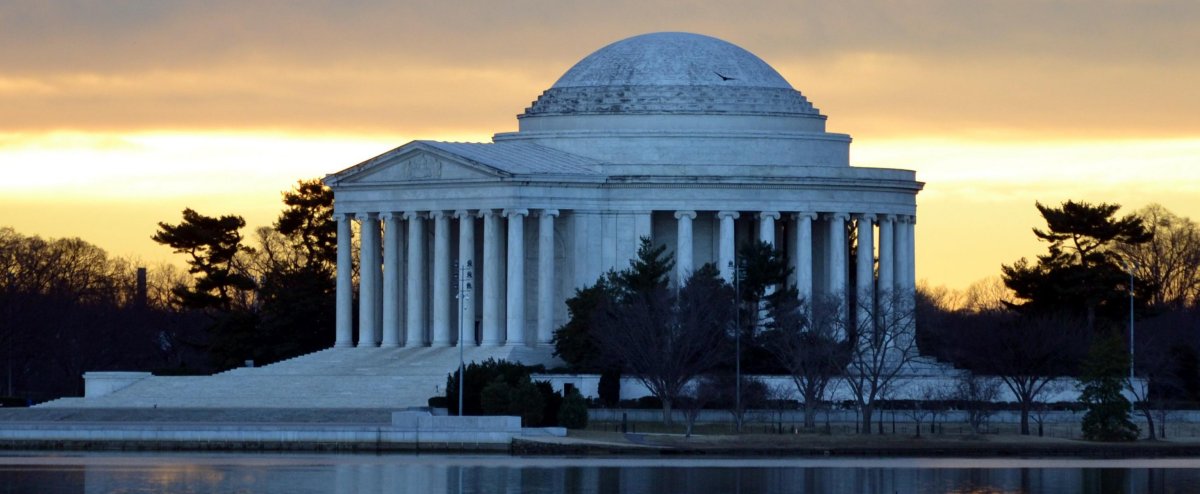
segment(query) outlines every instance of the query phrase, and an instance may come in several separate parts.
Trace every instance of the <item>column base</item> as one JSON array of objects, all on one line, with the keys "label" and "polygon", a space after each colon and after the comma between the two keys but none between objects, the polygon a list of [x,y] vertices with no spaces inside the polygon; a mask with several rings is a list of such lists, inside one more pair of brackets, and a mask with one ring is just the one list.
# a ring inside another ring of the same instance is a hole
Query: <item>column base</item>
[{"label": "column base", "polygon": [[390,343],[384,343],[380,345],[380,348],[398,348],[401,346],[397,343],[392,343],[388,342]]},{"label": "column base", "polygon": [[352,343],[348,342],[340,342],[334,344],[333,348],[353,348],[354,346]]}]

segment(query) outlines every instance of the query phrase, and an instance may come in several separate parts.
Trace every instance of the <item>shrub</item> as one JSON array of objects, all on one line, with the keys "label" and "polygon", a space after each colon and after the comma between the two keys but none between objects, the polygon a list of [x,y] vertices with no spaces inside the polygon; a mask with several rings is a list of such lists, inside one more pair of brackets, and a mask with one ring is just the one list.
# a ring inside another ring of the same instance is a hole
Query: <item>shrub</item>
[{"label": "shrub", "polygon": [[[528,380],[531,373],[543,371],[544,366],[527,366],[502,360],[489,359],[481,364],[472,362],[466,366],[465,371],[466,376],[463,397],[464,415],[480,415],[484,413],[481,401],[482,392],[485,387],[492,383],[495,379],[499,379],[511,387],[515,387],[524,380]],[[447,408],[450,415],[458,415],[458,369],[448,375],[445,390],[445,396],[447,400]]]},{"label": "shrub", "polygon": [[587,402],[578,391],[574,389],[563,398],[558,415],[558,423],[562,426],[571,429],[583,429],[587,427],[588,421],[588,411]]},{"label": "shrub", "polygon": [[523,426],[533,427],[542,425],[544,410],[546,402],[538,388],[533,382],[527,380],[512,388],[509,413],[521,416]]},{"label": "shrub", "polygon": [[610,408],[617,406],[620,400],[621,376],[620,371],[606,371],[601,373],[598,385],[598,394],[600,402],[605,406]]},{"label": "shrub", "polygon": [[512,399],[512,387],[505,382],[500,377],[496,377],[486,386],[482,390],[480,396],[481,410],[484,415],[505,415],[509,413],[511,409]]}]

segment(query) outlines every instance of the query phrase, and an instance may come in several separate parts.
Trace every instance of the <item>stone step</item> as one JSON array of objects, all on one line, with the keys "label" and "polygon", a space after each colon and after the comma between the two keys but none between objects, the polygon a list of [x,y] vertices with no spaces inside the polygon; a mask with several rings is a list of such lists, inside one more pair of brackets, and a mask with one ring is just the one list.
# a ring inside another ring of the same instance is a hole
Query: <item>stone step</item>
[{"label": "stone step", "polygon": [[[429,397],[444,393],[447,376],[459,366],[460,353],[457,347],[417,347],[410,348],[332,348],[261,367],[233,369],[210,376],[152,376],[105,396],[56,400],[38,406],[49,408],[349,408],[402,408],[427,405]],[[481,347],[463,348],[462,357],[466,362],[480,362],[493,359],[545,365],[550,368],[561,364],[547,347]]]}]

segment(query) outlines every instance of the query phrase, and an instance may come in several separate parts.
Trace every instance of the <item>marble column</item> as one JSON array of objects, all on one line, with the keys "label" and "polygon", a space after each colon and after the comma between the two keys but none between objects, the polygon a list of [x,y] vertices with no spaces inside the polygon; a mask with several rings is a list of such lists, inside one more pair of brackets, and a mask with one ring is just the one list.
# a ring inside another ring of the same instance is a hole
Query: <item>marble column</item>
[{"label": "marble column", "polygon": [[[878,287],[880,298],[880,304],[889,303],[896,292],[894,284],[895,260],[895,250],[894,235],[895,217],[889,214],[879,216],[879,254]],[[885,306],[885,311],[890,308]]]},{"label": "marble column", "polygon": [[696,217],[696,211],[682,210],[674,213],[677,223],[676,264],[676,289],[682,288],[694,269],[693,254],[694,254],[693,221]]},{"label": "marble column", "polygon": [[406,311],[406,321],[407,331],[406,346],[411,347],[425,346],[427,342],[426,335],[427,326],[426,313],[427,305],[425,247],[426,243],[424,231],[424,213],[411,211],[405,213],[405,218],[408,222],[407,282],[406,297],[407,304]]},{"label": "marble column", "polygon": [[381,271],[380,246],[380,227],[377,213],[368,212],[360,220],[361,241],[360,262],[360,304],[359,335],[358,348],[364,348],[375,347],[378,342],[380,315],[378,302],[380,298],[379,284]]},{"label": "marble column", "polygon": [[528,213],[527,209],[509,209],[504,211],[504,215],[508,220],[506,309],[507,317],[505,345],[525,345],[525,317],[524,220]]},{"label": "marble column", "polygon": [[779,212],[775,211],[765,211],[757,214],[760,222],[759,233],[759,240],[775,247],[775,223],[781,216]]},{"label": "marble column", "polygon": [[799,298],[811,307],[815,302],[813,298],[814,292],[813,259],[813,245],[812,222],[816,217],[816,213],[806,212],[796,214],[796,229],[794,242],[796,246],[796,280]]},{"label": "marble column", "polygon": [[916,220],[915,216],[909,216],[906,225],[906,257],[908,258],[906,278],[906,286],[911,295],[915,296],[916,275],[915,270],[915,228]]},{"label": "marble column", "polygon": [[346,213],[339,213],[334,215],[337,226],[337,267],[336,290],[336,330],[335,347],[344,348],[353,346],[353,319],[352,240],[352,231],[351,222],[354,214]]},{"label": "marble column", "polygon": [[908,347],[911,343],[911,339],[915,337],[915,310],[916,284],[915,261],[915,226],[916,220],[915,216],[908,216],[905,226],[905,238],[906,242],[905,249],[905,255],[907,260],[905,276],[906,278],[904,302],[907,310],[905,317],[906,322],[904,336],[904,344]]},{"label": "marble column", "polygon": [[444,211],[434,211],[429,214],[434,221],[434,258],[432,280],[433,291],[432,302],[432,346],[447,346],[451,345],[450,308],[450,279],[451,275],[450,260],[450,215]]},{"label": "marble column", "polygon": [[719,234],[718,257],[719,268],[724,279],[728,282],[732,283],[734,270],[733,264],[736,256],[735,247],[735,225],[734,221],[739,217],[739,213],[735,211],[721,211],[716,214],[719,220]]},{"label": "marble column", "polygon": [[500,319],[500,299],[503,295],[501,282],[504,276],[503,261],[500,257],[500,245],[503,240],[500,228],[500,218],[496,210],[484,209],[479,212],[484,221],[484,251],[482,308],[483,312],[482,327],[483,345],[498,345],[504,343],[504,328],[503,323]]},{"label": "marble column", "polygon": [[[776,211],[764,211],[758,213],[759,225],[759,240],[768,244],[774,249],[776,245],[775,238],[775,223],[780,217],[780,213]],[[764,298],[774,294],[776,287],[771,285],[764,288]],[[759,309],[760,313],[767,314],[766,305],[766,298],[759,303]],[[770,321],[770,317],[765,315],[761,318],[764,323]]]},{"label": "marble column", "polygon": [[400,346],[401,329],[400,310],[401,299],[400,292],[400,285],[403,272],[400,249],[402,244],[401,219],[401,213],[386,212],[381,214],[384,224],[384,256],[382,324],[382,340],[381,347],[391,348]]},{"label": "marble column", "polygon": [[905,291],[909,288],[907,284],[907,274],[909,270],[907,264],[912,261],[907,252],[908,241],[906,237],[908,232],[907,225],[907,217],[902,215],[896,216],[894,229],[895,235],[893,248],[895,257],[893,268],[893,288],[894,294],[898,297],[902,297]]},{"label": "marble column", "polygon": [[845,223],[849,215],[845,213],[834,213],[827,215],[828,225],[829,252],[828,263],[830,278],[829,290],[834,301],[838,304],[840,321],[844,323],[848,323],[846,275],[848,268],[846,257],[846,238]]},{"label": "marble column", "polygon": [[874,261],[874,226],[875,214],[860,214],[857,219],[857,241],[856,277],[857,291],[856,297],[857,317],[856,322],[859,328],[865,328],[874,313],[875,300],[874,293],[875,278]]},{"label": "marble column", "polygon": [[458,298],[458,315],[461,326],[461,339],[457,343],[472,346],[477,345],[475,331],[475,316],[476,284],[474,254],[474,235],[475,231],[474,216],[467,210],[456,210],[455,215],[459,222],[459,236],[458,255],[460,283],[468,283],[464,289],[461,284],[457,294],[466,296]]},{"label": "marble column", "polygon": [[550,345],[553,334],[555,290],[555,249],[554,234],[555,218],[560,213],[556,209],[546,209],[539,212],[538,241],[538,273],[537,292],[538,296],[537,315],[537,333],[536,344],[541,345]]}]

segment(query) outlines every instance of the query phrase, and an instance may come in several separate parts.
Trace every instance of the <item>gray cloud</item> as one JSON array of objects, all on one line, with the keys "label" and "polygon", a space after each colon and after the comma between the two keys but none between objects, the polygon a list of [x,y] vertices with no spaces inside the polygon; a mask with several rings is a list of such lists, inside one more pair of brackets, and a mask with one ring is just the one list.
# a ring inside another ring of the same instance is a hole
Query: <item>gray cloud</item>
[{"label": "gray cloud", "polygon": [[[962,121],[974,126],[1078,127],[1084,131],[1195,133],[1196,125],[1187,123],[1200,107],[1192,88],[1199,86],[1200,3],[1192,1],[838,1],[682,2],[610,1],[406,2],[232,1],[179,2],[19,0],[0,4],[0,43],[13,49],[0,50],[0,128],[269,127],[364,129],[406,132],[432,128],[490,128],[502,118],[506,122],[576,60],[607,43],[640,32],[684,29],[714,35],[746,47],[777,67],[819,104],[846,111],[848,121],[890,125],[908,118],[910,127],[962,129]],[[845,64],[866,55],[877,56],[877,64],[906,64],[860,71]],[[471,80],[471,70],[491,74]],[[871,85],[852,77],[877,77]]]}]

